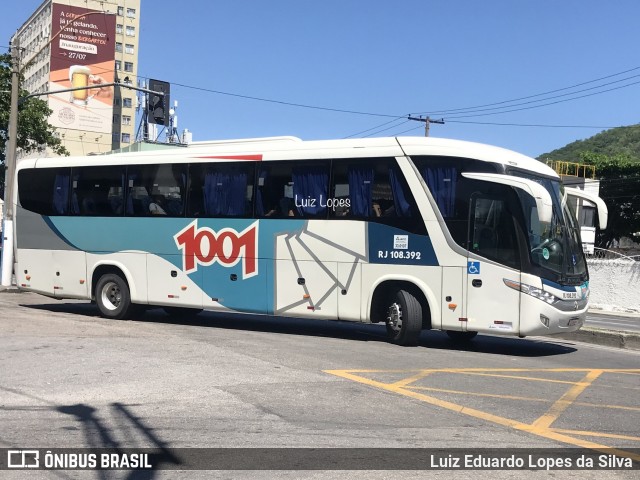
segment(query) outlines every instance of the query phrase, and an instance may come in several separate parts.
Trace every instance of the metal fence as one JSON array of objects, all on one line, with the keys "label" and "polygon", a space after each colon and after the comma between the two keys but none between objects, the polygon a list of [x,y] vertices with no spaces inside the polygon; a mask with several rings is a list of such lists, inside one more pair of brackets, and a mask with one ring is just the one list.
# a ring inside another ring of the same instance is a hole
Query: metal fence
[{"label": "metal fence", "polygon": [[586,256],[588,260],[592,259],[605,260],[617,260],[636,261],[640,261],[640,255],[626,255],[617,251],[595,247],[594,248],[594,253]]}]

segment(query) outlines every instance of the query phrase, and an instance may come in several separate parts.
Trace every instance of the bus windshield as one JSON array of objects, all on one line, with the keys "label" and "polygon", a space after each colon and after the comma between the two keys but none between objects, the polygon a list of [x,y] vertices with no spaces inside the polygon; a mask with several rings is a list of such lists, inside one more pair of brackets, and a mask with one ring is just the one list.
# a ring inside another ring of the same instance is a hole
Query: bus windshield
[{"label": "bus windshield", "polygon": [[535,205],[532,198],[522,191],[517,191],[520,198],[529,239],[530,259],[532,264],[542,269],[543,276],[563,284],[579,284],[585,281],[587,272],[586,263],[581,243],[578,225],[575,214],[567,200],[564,187],[559,180],[534,175],[520,171],[513,171],[515,175],[535,181],[545,187],[551,197],[553,204],[553,213],[551,223],[547,224],[539,221]]}]

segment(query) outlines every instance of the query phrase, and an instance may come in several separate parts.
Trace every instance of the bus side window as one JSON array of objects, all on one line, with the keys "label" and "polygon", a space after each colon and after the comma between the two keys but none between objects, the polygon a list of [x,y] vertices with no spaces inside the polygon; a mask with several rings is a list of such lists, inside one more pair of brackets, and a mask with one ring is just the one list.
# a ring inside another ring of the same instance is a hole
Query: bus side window
[{"label": "bus side window", "polygon": [[116,167],[93,166],[89,167],[72,168],[72,186],[71,213],[89,216],[119,216],[123,214],[125,169]]},{"label": "bus side window", "polygon": [[329,162],[322,160],[306,160],[299,162],[270,162],[259,167],[256,190],[256,216],[261,217],[322,219],[326,217],[328,209],[327,204],[329,189]]},{"label": "bus side window", "polygon": [[184,200],[186,189],[186,165],[176,164],[154,164],[152,165],[136,165],[128,167],[127,176],[128,181],[127,188],[126,215],[131,216],[149,216],[164,211],[164,215],[176,217],[184,216]]},{"label": "bus side window", "polygon": [[191,183],[189,189],[189,198],[188,215],[195,217],[236,217],[243,218],[251,215],[251,210],[253,190],[254,164],[244,162],[240,163],[220,163],[198,164],[191,165],[190,170]]},{"label": "bus side window", "polygon": [[44,169],[25,169],[20,171],[18,177],[18,194],[20,205],[27,210],[44,215],[65,215],[69,213],[69,207],[70,193],[69,189],[70,183],[70,168],[46,168]]},{"label": "bus side window", "polygon": [[371,161],[356,160],[333,160],[333,176],[331,188],[331,193],[335,207],[329,211],[329,217],[359,219],[375,216],[373,209],[372,188],[374,169]]}]

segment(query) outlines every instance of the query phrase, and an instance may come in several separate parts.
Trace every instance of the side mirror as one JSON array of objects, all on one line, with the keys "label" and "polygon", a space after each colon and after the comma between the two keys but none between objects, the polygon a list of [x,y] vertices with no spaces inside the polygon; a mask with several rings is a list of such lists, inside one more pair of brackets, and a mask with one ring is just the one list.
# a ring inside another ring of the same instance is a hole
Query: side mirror
[{"label": "side mirror", "polygon": [[528,194],[533,197],[535,201],[540,222],[547,223],[551,222],[553,210],[551,197],[548,191],[541,185],[535,181],[515,176],[499,174],[474,172],[463,172],[462,176],[467,178],[507,185],[523,190]]},{"label": "side mirror", "polygon": [[606,229],[607,224],[608,220],[608,209],[604,201],[598,196],[584,192],[584,191],[574,188],[569,188],[565,187],[565,193],[570,196],[581,198],[588,201],[596,206],[598,214],[598,218],[599,228],[603,230]]}]

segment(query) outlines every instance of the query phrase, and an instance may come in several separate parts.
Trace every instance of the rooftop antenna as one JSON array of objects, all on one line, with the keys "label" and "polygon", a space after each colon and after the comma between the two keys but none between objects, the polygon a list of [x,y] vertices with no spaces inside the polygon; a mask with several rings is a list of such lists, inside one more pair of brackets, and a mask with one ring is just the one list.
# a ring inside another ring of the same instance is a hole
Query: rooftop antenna
[{"label": "rooftop antenna", "polygon": [[174,100],[173,106],[169,111],[169,127],[167,131],[167,143],[180,143],[180,137],[178,134],[178,117],[176,112],[178,107],[178,101]]},{"label": "rooftop antenna", "polygon": [[[147,141],[149,138],[149,127],[147,115],[147,93],[142,91],[138,91],[138,101],[136,107],[136,115],[140,116],[140,112],[142,109],[142,115],[141,120],[136,133],[136,141]],[[138,87],[142,88],[147,89],[147,85],[145,80],[138,80]]]}]

